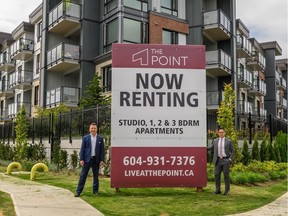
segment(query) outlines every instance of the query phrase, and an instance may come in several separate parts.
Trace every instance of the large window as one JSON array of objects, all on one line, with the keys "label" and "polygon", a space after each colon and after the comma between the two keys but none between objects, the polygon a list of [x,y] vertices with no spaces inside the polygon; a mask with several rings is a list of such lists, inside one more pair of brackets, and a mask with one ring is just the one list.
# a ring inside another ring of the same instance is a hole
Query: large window
[{"label": "large window", "polygon": [[109,66],[104,68],[103,67],[102,76],[102,80],[103,92],[111,91],[112,83],[112,70],[111,66]]},{"label": "large window", "polygon": [[36,57],[36,74],[39,74],[40,72],[40,55],[39,53]]},{"label": "large window", "polygon": [[42,20],[39,24],[38,22],[37,29],[37,42],[39,42],[41,38],[42,34]]},{"label": "large window", "polygon": [[163,30],[162,33],[162,44],[178,44],[178,33],[173,31]]},{"label": "large window", "polygon": [[148,8],[148,5],[147,0],[124,0],[124,6],[126,6],[134,9],[139,10],[146,12],[147,12]]},{"label": "large window", "polygon": [[115,19],[108,23],[107,22],[106,29],[105,34],[106,32],[106,34],[104,50],[106,52],[111,50],[112,48],[112,43],[114,43],[118,41],[118,19]]},{"label": "large window", "polygon": [[118,0],[105,0],[104,8],[105,12],[105,14],[106,14],[115,9],[116,7],[117,9],[118,4]]},{"label": "large window", "polygon": [[38,105],[39,101],[39,86],[35,86],[34,89],[34,105]]},{"label": "large window", "polygon": [[161,12],[169,14],[174,16],[178,16],[178,0],[161,0]]},{"label": "large window", "polygon": [[147,23],[130,19],[126,18],[124,18],[124,42],[133,43],[146,43],[148,42],[147,38]]}]

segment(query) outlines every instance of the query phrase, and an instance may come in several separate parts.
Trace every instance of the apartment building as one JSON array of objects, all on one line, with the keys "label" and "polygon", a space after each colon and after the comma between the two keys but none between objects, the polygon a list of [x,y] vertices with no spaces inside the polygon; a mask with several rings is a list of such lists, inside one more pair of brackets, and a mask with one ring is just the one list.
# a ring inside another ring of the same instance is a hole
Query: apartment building
[{"label": "apartment building", "polygon": [[[102,85],[106,93],[111,93],[111,67],[112,63],[111,50],[113,43],[142,43],[159,44],[206,45],[206,61],[207,109],[208,129],[213,130],[217,129],[217,111],[223,98],[224,83],[232,83],[236,93],[235,125],[237,129],[246,129],[250,124],[255,128],[263,128],[269,112],[287,121],[287,61],[276,61],[275,57],[281,55],[281,49],[277,43],[260,43],[254,38],[250,38],[248,29],[240,19],[236,20],[236,5],[235,0],[164,0],[158,1],[144,0],[43,0],[42,4],[37,7],[30,15],[30,23],[22,23],[11,34],[4,34],[1,43],[1,60],[0,65],[2,85],[0,90],[1,104],[1,120],[5,123],[5,113],[7,121],[13,119],[21,103],[30,105],[30,112],[32,117],[36,106],[51,108],[55,107],[62,103],[71,108],[76,108],[80,98],[85,92],[85,88],[95,73],[99,73],[102,78]],[[25,78],[29,85],[25,83],[11,85],[18,76],[24,74],[31,78]],[[266,90],[271,84],[275,89],[272,97]],[[25,44],[25,48],[20,48],[21,41]],[[32,44],[32,50],[27,47]],[[11,66],[6,63],[8,59]]]}]

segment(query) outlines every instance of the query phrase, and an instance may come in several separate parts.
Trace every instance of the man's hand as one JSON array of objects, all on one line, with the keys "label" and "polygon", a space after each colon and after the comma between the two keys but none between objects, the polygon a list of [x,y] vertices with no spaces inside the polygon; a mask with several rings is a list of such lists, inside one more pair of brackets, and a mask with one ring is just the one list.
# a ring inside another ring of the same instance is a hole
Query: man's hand
[{"label": "man's hand", "polygon": [[100,167],[103,167],[104,166],[104,162],[102,161],[100,161]]},{"label": "man's hand", "polygon": [[82,160],[79,162],[80,166],[82,166],[83,168],[84,164],[84,160]]}]

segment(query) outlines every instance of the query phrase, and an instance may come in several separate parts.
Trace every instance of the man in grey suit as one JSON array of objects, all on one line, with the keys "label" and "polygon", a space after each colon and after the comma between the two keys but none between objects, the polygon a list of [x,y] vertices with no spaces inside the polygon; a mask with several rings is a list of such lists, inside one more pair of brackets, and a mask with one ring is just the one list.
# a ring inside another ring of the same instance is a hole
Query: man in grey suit
[{"label": "man in grey suit", "polygon": [[207,149],[212,151],[213,157],[213,162],[215,165],[214,171],[215,177],[215,183],[216,189],[215,194],[221,194],[220,184],[221,176],[221,172],[223,172],[224,176],[225,186],[225,190],[224,195],[227,195],[230,189],[230,179],[229,175],[230,171],[230,165],[232,162],[233,157],[234,153],[234,147],[232,141],[225,137],[225,132],[223,128],[219,128],[218,130],[218,134],[219,138],[215,139],[212,144]]}]

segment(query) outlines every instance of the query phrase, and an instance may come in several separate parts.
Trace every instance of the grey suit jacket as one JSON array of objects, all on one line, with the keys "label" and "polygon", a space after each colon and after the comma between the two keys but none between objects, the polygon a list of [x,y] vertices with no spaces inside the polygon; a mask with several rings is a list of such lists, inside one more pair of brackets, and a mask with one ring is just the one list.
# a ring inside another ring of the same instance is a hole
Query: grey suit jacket
[{"label": "grey suit jacket", "polygon": [[[228,140],[225,136],[225,141],[224,146],[225,154],[226,154],[228,158],[232,160],[234,155],[234,147],[232,142],[229,138]],[[210,149],[213,154],[213,163],[216,164],[218,159],[218,148],[219,138],[218,138],[213,141],[212,146],[211,144],[208,148],[209,151]]]}]

